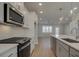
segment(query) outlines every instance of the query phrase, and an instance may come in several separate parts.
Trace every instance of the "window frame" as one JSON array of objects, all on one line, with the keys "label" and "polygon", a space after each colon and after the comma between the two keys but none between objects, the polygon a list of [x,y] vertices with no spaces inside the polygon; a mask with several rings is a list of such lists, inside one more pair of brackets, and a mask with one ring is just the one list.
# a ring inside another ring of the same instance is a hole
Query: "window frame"
[{"label": "window frame", "polygon": [[48,25],[43,25],[42,28],[42,33],[52,33],[52,31],[53,27]]}]

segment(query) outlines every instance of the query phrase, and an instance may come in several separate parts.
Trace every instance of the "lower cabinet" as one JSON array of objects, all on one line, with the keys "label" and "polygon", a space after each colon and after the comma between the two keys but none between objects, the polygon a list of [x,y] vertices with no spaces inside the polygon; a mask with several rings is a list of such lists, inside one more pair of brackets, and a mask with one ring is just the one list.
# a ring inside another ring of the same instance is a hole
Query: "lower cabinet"
[{"label": "lower cabinet", "polygon": [[51,37],[51,46],[53,53],[54,51],[55,56],[60,57],[79,57],[79,51],[66,44],[59,40],[53,37]]},{"label": "lower cabinet", "polygon": [[51,44],[51,49],[56,57],[56,38],[53,37],[52,36],[50,42],[51,42],[50,46]]},{"label": "lower cabinet", "polygon": [[56,40],[56,56],[59,57],[69,57],[69,46],[66,45],[58,40]]},{"label": "lower cabinet", "polygon": [[70,47],[70,57],[79,57],[79,51],[75,50],[75,49]]},{"label": "lower cabinet", "polygon": [[17,46],[13,48],[12,48],[7,51],[3,52],[5,53],[0,54],[0,57],[17,57]]}]

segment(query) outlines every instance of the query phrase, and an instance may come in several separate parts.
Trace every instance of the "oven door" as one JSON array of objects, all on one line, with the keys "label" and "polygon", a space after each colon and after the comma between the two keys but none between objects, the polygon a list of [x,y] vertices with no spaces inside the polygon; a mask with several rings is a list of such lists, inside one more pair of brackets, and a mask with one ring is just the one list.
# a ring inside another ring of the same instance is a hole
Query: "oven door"
[{"label": "oven door", "polygon": [[20,48],[19,53],[19,57],[30,57],[30,43],[27,44]]}]

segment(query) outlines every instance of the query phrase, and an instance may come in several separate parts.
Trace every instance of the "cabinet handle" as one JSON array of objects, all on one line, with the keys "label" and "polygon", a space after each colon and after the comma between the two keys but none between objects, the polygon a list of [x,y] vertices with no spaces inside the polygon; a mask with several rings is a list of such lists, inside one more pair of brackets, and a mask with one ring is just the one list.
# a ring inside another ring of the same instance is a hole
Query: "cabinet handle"
[{"label": "cabinet handle", "polygon": [[12,52],[8,57],[12,56],[13,54]]}]

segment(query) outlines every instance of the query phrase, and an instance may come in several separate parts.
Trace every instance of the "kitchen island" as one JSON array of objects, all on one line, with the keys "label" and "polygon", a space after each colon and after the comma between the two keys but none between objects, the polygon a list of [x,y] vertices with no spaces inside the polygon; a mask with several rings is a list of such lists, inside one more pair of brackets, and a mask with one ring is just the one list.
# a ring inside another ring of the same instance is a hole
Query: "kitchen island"
[{"label": "kitchen island", "polygon": [[51,45],[52,51],[54,51],[55,56],[60,57],[79,57],[79,43],[77,42],[78,43],[73,42],[69,42],[61,38],[65,38],[75,40],[75,38],[71,36],[63,35],[61,35],[57,37],[53,35],[49,36],[51,37]]}]

